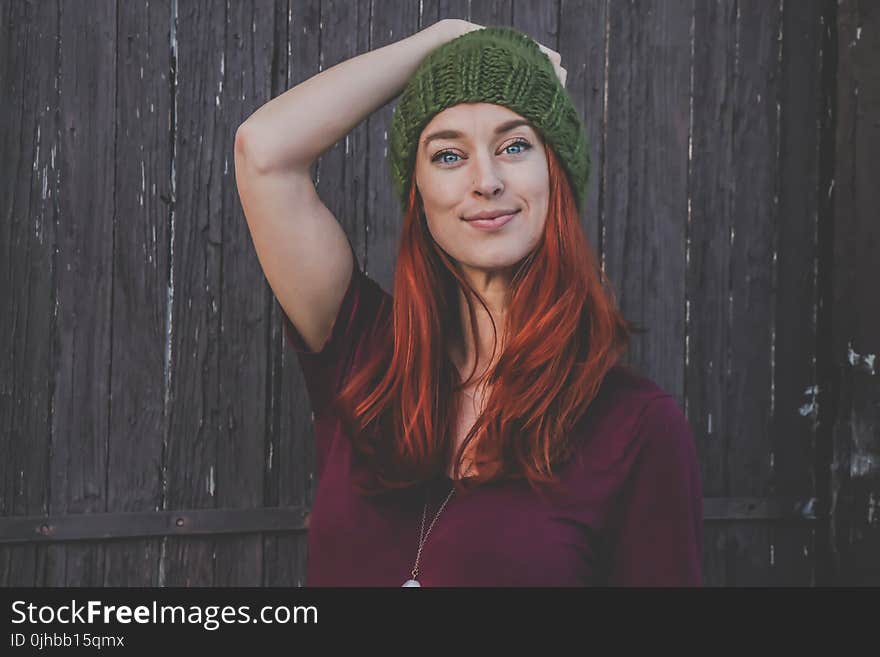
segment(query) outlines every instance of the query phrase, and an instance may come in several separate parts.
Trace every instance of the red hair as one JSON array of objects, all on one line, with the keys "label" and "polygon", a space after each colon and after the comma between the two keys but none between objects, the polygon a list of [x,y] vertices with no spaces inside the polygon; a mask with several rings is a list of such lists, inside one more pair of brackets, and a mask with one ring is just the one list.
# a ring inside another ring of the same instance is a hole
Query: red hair
[{"label": "red hair", "polygon": [[[572,429],[594,399],[604,377],[626,351],[631,333],[645,330],[623,318],[616,305],[615,296],[584,233],[568,180],[553,150],[545,144],[549,173],[549,206],[541,243],[517,265],[508,292],[505,338],[497,364],[482,378],[492,387],[483,410],[455,456],[454,478],[458,479],[462,454],[473,440],[476,475],[458,483],[464,487],[504,478],[526,478],[533,488],[557,482],[552,469],[573,453]],[[376,336],[380,341],[370,360],[350,378],[336,400],[336,408],[366,474],[355,479],[362,495],[413,486],[445,471],[451,453],[462,383],[446,348],[449,340],[460,335],[459,289],[468,290],[485,306],[455,263],[434,241],[425,222],[413,175],[396,266],[390,330]],[[476,319],[470,298],[467,300],[472,330],[476,335]]]}]

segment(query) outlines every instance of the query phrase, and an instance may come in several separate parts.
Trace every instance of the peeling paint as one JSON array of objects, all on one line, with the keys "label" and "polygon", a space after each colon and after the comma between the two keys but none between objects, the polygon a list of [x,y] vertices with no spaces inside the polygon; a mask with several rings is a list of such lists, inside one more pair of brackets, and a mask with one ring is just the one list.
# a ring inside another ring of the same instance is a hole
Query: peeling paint
[{"label": "peeling paint", "polygon": [[799,408],[799,413],[803,416],[813,416],[815,420],[818,416],[818,404],[816,398],[816,396],[819,391],[819,385],[814,385],[806,388],[804,392],[805,395],[810,395],[810,400]]},{"label": "peeling paint", "polygon": [[35,152],[36,158],[33,164],[33,171],[36,172],[39,167],[40,144],[41,136],[40,126],[38,122],[36,132],[36,141]]},{"label": "peeling paint", "polygon": [[878,374],[875,368],[876,354],[870,354],[860,355],[852,349],[852,343],[849,341],[848,348],[848,360],[851,366],[862,370],[872,375]]},{"label": "peeling paint", "polygon": [[877,504],[877,499],[875,499],[874,493],[872,490],[869,495],[868,506],[867,521],[869,526],[874,523]]},{"label": "peeling paint", "polygon": [[210,495],[214,496],[215,487],[214,474],[214,467],[210,466],[208,479],[207,484],[207,489]]},{"label": "peeling paint", "polygon": [[877,464],[873,457],[869,454],[858,452],[852,454],[850,469],[850,476],[853,478],[861,478],[877,470]]}]

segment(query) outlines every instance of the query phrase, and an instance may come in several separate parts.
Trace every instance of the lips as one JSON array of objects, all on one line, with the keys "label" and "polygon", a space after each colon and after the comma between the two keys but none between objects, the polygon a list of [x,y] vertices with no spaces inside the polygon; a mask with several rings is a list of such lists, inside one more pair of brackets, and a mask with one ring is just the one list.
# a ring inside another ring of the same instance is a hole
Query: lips
[{"label": "lips", "polygon": [[511,213],[497,216],[490,219],[477,219],[465,220],[470,226],[479,229],[479,230],[490,231],[498,230],[513,219],[519,212],[519,209]]},{"label": "lips", "polygon": [[503,216],[512,215],[520,210],[517,208],[511,208],[507,209],[504,209],[492,211],[486,211],[480,212],[469,217],[462,217],[465,221],[486,220],[491,220]]}]

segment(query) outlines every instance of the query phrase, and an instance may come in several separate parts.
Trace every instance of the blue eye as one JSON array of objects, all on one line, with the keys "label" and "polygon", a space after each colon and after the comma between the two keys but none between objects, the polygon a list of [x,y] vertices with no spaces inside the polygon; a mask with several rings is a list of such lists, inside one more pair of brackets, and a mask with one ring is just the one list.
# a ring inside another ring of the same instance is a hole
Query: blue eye
[{"label": "blue eye", "polygon": [[[519,155],[532,148],[531,144],[523,139],[517,139],[517,140],[506,146],[505,150],[515,146],[521,146],[522,150],[518,153],[512,153],[515,155]],[[432,157],[431,161],[435,162],[448,155],[460,157],[458,154],[450,150],[444,150]],[[453,164],[456,162],[447,160],[442,162],[442,164]]]},{"label": "blue eye", "polygon": [[520,152],[524,152],[532,147],[528,142],[522,139],[519,139],[514,142],[508,145],[505,149],[515,146],[523,146],[523,150]]}]

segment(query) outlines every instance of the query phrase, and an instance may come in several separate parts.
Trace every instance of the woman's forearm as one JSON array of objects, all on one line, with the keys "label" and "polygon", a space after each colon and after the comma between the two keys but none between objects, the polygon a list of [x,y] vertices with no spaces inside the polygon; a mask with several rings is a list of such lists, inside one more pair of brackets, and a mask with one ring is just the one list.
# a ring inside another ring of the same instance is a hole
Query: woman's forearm
[{"label": "woman's forearm", "polygon": [[237,139],[243,139],[250,160],[262,170],[294,168],[306,169],[325,151],[346,135],[363,120],[401,92],[422,61],[432,50],[467,30],[456,18],[439,21],[409,37],[343,61],[293,87],[260,107],[240,126]]}]

